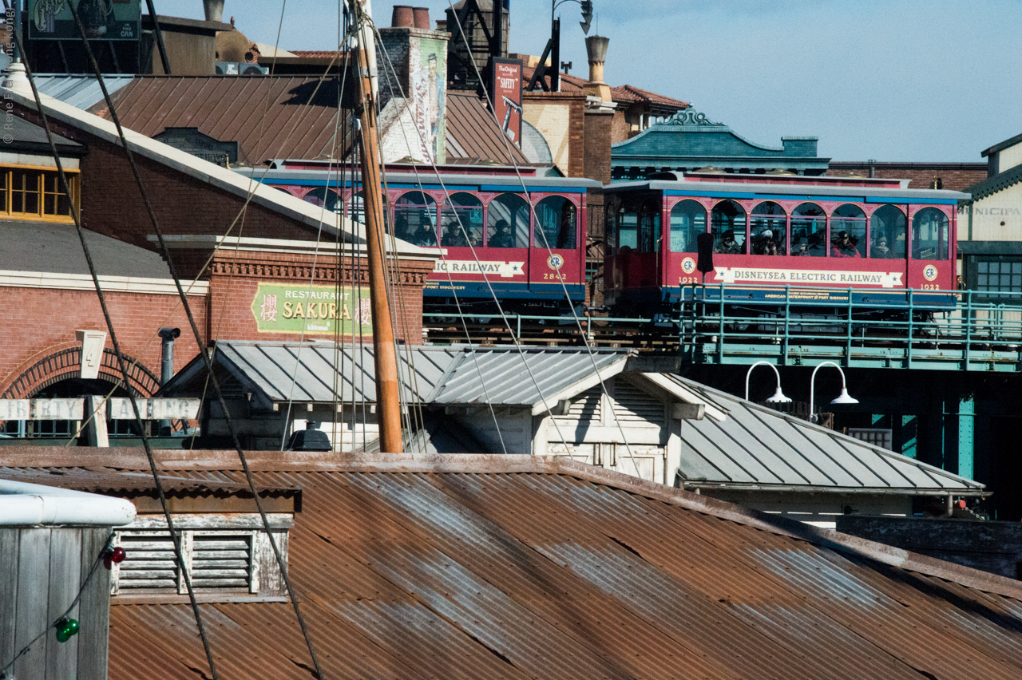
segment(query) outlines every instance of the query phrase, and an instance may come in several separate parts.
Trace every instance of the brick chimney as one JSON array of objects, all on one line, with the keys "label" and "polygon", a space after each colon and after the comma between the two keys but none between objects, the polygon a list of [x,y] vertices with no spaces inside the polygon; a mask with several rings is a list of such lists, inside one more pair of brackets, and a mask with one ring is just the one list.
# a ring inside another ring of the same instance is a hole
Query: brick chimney
[{"label": "brick chimney", "polygon": [[[445,162],[447,62],[449,36],[448,32],[416,27],[415,23],[417,10],[419,25],[428,25],[428,14],[424,9],[407,6],[394,6],[394,26],[379,29],[380,39],[377,44],[377,59],[380,82],[379,96],[382,122],[400,119],[405,122],[389,127],[381,123],[383,135],[382,144],[384,159],[389,162],[407,156],[417,161],[441,164]],[[407,101],[390,101],[401,96],[402,91]],[[408,125],[402,135],[402,127]],[[412,120],[407,120],[410,111]]]},{"label": "brick chimney", "polygon": [[585,39],[590,70],[589,80],[583,88],[588,95],[599,97],[603,102],[612,102],[612,97],[610,88],[603,80],[605,58],[609,42],[609,38],[601,36],[590,36]]}]

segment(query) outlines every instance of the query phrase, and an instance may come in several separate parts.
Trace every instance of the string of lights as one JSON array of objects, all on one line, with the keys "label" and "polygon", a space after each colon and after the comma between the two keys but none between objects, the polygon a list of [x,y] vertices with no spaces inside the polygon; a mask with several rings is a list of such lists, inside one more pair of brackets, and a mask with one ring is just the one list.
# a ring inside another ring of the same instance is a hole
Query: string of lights
[{"label": "string of lights", "polygon": [[70,617],[101,564],[109,571],[113,564],[118,564],[126,560],[127,552],[119,546],[113,546],[113,536],[112,532],[103,550],[96,556],[86,577],[81,583],[78,591],[75,597],[68,607],[56,619],[18,651],[12,659],[0,669],[0,680],[8,680],[14,676],[8,676],[8,672],[19,659],[30,651],[33,645],[46,636],[51,629],[56,630],[56,638],[61,644],[80,632],[79,621]]}]

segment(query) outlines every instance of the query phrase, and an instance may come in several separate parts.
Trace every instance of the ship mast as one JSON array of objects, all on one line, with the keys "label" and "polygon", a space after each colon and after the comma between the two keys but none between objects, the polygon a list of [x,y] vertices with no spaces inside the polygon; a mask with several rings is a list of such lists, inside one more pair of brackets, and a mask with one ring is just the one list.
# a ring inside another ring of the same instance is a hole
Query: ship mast
[{"label": "ship mast", "polygon": [[373,340],[376,375],[377,414],[380,433],[381,453],[401,453],[403,449],[397,361],[391,313],[385,276],[386,262],[380,155],[376,114],[377,87],[375,41],[372,27],[365,21],[372,18],[370,0],[350,0],[351,17],[358,29],[356,54],[360,92],[360,103],[356,110],[361,123],[360,148],[362,187],[364,199],[365,229],[372,316]]}]

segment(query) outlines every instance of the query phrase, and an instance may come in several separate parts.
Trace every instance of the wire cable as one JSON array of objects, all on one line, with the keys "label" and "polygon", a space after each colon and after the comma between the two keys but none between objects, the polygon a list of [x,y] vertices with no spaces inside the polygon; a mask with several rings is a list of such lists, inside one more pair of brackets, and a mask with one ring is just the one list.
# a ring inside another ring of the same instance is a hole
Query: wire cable
[{"label": "wire cable", "polygon": [[[590,359],[603,393],[611,407],[610,412],[620,433],[628,455],[631,460],[637,476],[641,478],[641,473],[624,429],[613,406],[615,400],[611,397],[601,374],[592,349],[582,327],[581,321],[576,312],[563,277],[558,270],[558,278],[573,318],[579,330],[580,336]],[[506,135],[500,134],[523,191],[528,197],[529,193],[516,160],[510,148],[510,143]],[[543,229],[537,223],[535,207],[529,199],[531,215],[531,221],[539,228],[533,229],[542,235],[544,245],[552,257],[554,254]],[[462,37],[469,54],[472,53],[457,13],[454,9],[452,0],[448,0],[451,11],[454,15],[458,30]],[[469,59],[478,78],[485,98],[489,101],[490,97],[485,83],[474,59]],[[499,128],[500,124],[496,117],[495,107],[490,110]],[[559,68],[555,63],[554,68]]]},{"label": "wire cable", "polygon": [[64,612],[59,616],[41,632],[33,638],[5,665],[0,670],[0,680],[8,680],[7,671],[13,667],[17,660],[30,651],[31,647],[44,636],[59,623],[71,614],[80,601],[87,587],[112,546],[113,531],[110,535],[104,548],[94,560],[86,577],[81,583],[78,591],[74,599]]},{"label": "wire cable", "polygon": [[[574,458],[566,439],[561,431],[556,419],[539,383],[529,364],[524,351],[513,331],[506,315],[486,272],[484,271],[477,253],[474,246],[472,246],[471,241],[459,214],[455,210],[455,217],[462,234],[469,245],[469,248],[487,286],[490,295],[493,299],[499,314],[504,323],[517,350],[523,361],[523,365],[540,397],[545,411],[551,416],[551,422],[554,426],[556,432],[569,456]],[[451,194],[443,180],[435,164],[429,163],[445,195],[447,201],[449,202]],[[385,63],[390,64],[393,82],[397,82],[396,72],[391,61],[385,51],[381,50],[383,54]],[[421,187],[422,181],[419,175],[417,167],[413,165],[413,170],[417,182]],[[403,90],[398,82],[399,93],[400,91],[410,111],[410,105],[404,94]],[[422,137],[422,131],[416,128],[420,138],[420,142],[425,147],[425,141]],[[448,277],[452,282],[452,293],[454,288],[448,267]],[[446,260],[441,248],[441,259]],[[373,27],[379,37],[379,34],[374,25]],[[485,383],[483,383],[484,395],[485,393]],[[464,325],[464,318],[462,314],[462,320]],[[495,413],[493,416],[496,422]],[[467,326],[465,326],[466,330],[467,335]]]},{"label": "wire cable", "polygon": [[[153,479],[172,540],[176,560],[184,577],[192,610],[213,679],[219,678],[192,584],[183,559],[180,534],[176,532],[150,443],[142,421],[136,397],[131,389],[128,371],[85,235],[77,205],[74,201],[71,187],[55,144],[49,122],[29,64],[24,62],[25,70],[66,198],[68,199],[76,229],[112,342],[125,385],[129,387],[128,393]],[[24,53],[19,29],[12,32],[20,52]],[[76,12],[72,12],[79,26],[81,22]]]},{"label": "wire cable", "polygon": [[[202,339],[150,199],[124,131],[85,32],[84,26],[77,12],[72,12],[76,25],[124,149],[127,159],[164,257],[175,283],[207,372],[210,376],[235,446],[250,490],[252,494],[287,590],[318,677],[322,678],[323,674],[291,581],[287,573],[287,567],[273,533],[232,420],[213,368],[211,359]],[[194,603],[194,595],[191,591],[190,578],[182,562],[182,570],[189,585],[190,597]],[[208,646],[196,604],[195,609],[204,643]],[[141,419],[138,415],[137,402],[132,394],[132,402],[141,431]],[[152,454],[147,437],[143,434],[143,443],[150,458]],[[113,329],[104,302],[103,306],[113,340]],[[87,248],[80,224],[76,219],[83,246]],[[124,364],[119,348],[114,339],[119,361]],[[216,675],[210,652],[209,659],[212,674]],[[41,114],[43,107],[33,84]],[[65,189],[70,200],[70,186],[66,184]],[[94,274],[95,284],[99,291],[99,283]],[[155,472],[155,460],[151,461]],[[168,524],[171,515],[167,512]],[[86,258],[91,259],[86,250]],[[53,151],[56,158],[55,145]]]}]

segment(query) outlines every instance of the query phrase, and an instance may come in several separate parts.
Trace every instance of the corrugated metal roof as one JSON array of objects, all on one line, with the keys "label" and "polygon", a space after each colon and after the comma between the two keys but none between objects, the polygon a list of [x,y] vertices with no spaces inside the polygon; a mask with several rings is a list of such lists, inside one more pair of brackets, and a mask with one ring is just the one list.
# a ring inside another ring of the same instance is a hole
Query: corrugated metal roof
[{"label": "corrugated metal roof", "polygon": [[682,448],[680,469],[687,487],[743,487],[758,486],[768,490],[789,487],[808,487],[861,490],[865,489],[931,492],[935,491],[980,492],[984,485],[853,438],[780,413],[676,375],[663,374],[667,379],[691,389],[707,402],[728,412],[728,418],[722,422],[712,418],[685,421],[681,429]]},{"label": "corrugated metal roof", "polygon": [[[99,83],[93,76],[81,75],[46,74],[34,74],[34,79],[39,92],[80,109],[85,110],[103,101],[103,94]],[[134,79],[134,75],[104,74],[103,79],[108,91],[112,95]]]},{"label": "corrugated metal roof", "polygon": [[[622,351],[594,350],[593,357],[578,348],[526,348],[502,347],[474,348],[461,345],[447,346],[411,346],[398,351],[400,373],[404,400],[423,403],[470,404],[488,401],[493,404],[536,407],[573,385],[594,376],[594,362],[602,374],[613,366],[622,367],[629,353]],[[257,389],[269,402],[348,402],[352,400],[376,402],[374,353],[369,345],[357,349],[321,342],[299,343],[243,341],[217,341],[215,359],[243,383]],[[178,373],[164,388],[163,394],[184,394],[204,373],[204,364],[197,358]],[[539,391],[529,376],[530,370],[539,386]],[[333,384],[337,374],[337,390]]]},{"label": "corrugated metal roof", "polygon": [[[425,678],[613,677],[830,678],[1019,678],[1022,667],[1022,585],[1014,581],[781,519],[581,464],[518,456],[383,456],[322,460],[315,472],[280,460],[281,453],[250,454],[259,484],[301,486],[305,504],[291,531],[289,565],[313,639],[328,677]],[[200,604],[223,678],[308,678],[310,664],[290,605],[280,603]],[[118,605],[111,610],[110,678],[135,678],[144,664],[168,678],[197,677],[206,666],[189,608],[183,604]],[[180,459],[165,466],[204,469]],[[216,470],[240,479],[237,471]]]},{"label": "corrugated metal roof", "polygon": [[[337,76],[327,78],[320,84],[318,77],[264,76],[139,76],[120,88],[113,98],[121,124],[150,138],[168,127],[197,127],[200,132],[221,141],[238,141],[239,159],[244,164],[257,165],[270,158],[317,158],[338,157],[343,149],[343,140],[334,140],[340,82]],[[109,119],[104,102],[98,102],[89,111]]]},{"label": "corrugated metal roof", "polygon": [[492,113],[483,101],[472,93],[447,92],[445,100],[445,124],[446,134],[445,151],[448,161],[471,159],[494,162],[504,165],[529,165],[530,162],[518,147],[508,139],[505,144],[505,135],[497,124]]}]

